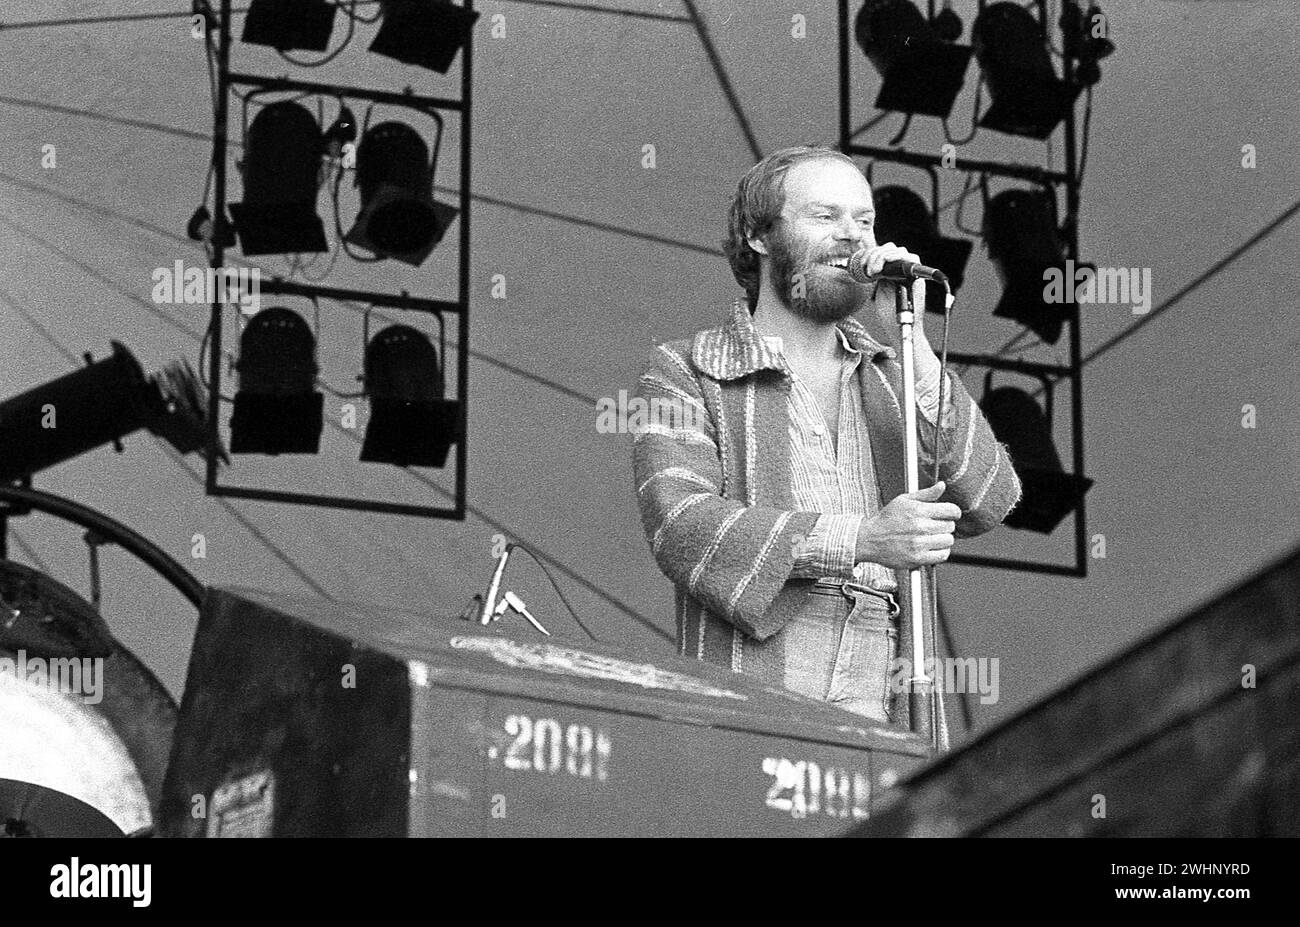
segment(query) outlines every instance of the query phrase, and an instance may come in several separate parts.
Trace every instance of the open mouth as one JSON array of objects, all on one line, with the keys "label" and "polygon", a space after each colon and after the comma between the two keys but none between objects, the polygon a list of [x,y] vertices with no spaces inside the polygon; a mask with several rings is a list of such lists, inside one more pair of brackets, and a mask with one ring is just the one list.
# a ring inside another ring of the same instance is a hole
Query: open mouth
[{"label": "open mouth", "polygon": [[850,261],[850,257],[846,256],[817,262],[823,266],[832,267],[846,272]]}]

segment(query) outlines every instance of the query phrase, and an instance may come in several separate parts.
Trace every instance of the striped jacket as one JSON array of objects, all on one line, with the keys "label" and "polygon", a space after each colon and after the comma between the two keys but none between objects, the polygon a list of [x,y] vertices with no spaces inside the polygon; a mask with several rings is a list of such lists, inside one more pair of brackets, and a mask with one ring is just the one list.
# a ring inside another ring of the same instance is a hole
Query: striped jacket
[{"label": "striped jacket", "polygon": [[[756,330],[744,299],[736,301],[724,326],[658,346],[637,385],[641,408],[652,410],[633,430],[633,466],[638,506],[655,561],[676,587],[676,625],[680,652],[743,672],[744,637],[780,646],[780,629],[801,607],[813,580],[791,578],[799,542],[809,534],[820,513],[792,510],[788,407],[790,380]],[[955,532],[959,538],[981,534],[998,525],[1020,498],[1021,487],[1008,456],[959,378],[948,372],[949,401],[939,415],[945,438],[939,476],[948,483],[942,500],[957,504],[963,513]],[[894,350],[872,339],[852,316],[838,323],[852,345],[866,355],[859,375],[882,506],[904,492],[901,369]],[[918,415],[924,486],[932,466],[936,428]],[[902,621],[899,654],[910,654],[910,623]],[[905,616],[909,587],[905,571],[896,572]],[[906,727],[906,698],[896,708],[894,720]],[[927,638],[933,606],[926,588]],[[927,653],[934,654],[933,640],[926,640]]]}]

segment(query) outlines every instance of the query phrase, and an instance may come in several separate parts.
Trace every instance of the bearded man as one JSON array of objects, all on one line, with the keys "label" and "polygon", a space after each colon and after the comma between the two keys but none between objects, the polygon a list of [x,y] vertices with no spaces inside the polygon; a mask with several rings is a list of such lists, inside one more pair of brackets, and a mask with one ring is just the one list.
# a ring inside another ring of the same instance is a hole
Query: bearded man
[{"label": "bearded man", "polygon": [[[722,326],[658,346],[637,388],[647,407],[675,411],[636,430],[633,455],[637,500],[654,558],[675,587],[679,650],[886,724],[909,728],[908,699],[889,682],[898,653],[911,653],[907,605],[906,570],[946,561],[956,537],[976,536],[998,526],[1020,498],[1021,486],[1009,458],[958,377],[948,374],[944,410],[939,415],[940,363],[927,341],[918,311],[914,333],[922,486],[932,468],[937,432],[943,428],[939,483],[905,494],[900,340],[893,282],[861,285],[846,270],[849,256],[868,248],[867,273],[877,275],[887,260],[922,260],[892,243],[876,244],[871,189],[852,159],[832,149],[806,146],[784,149],[763,159],[742,177],[730,210],[725,252],[744,292]],[[939,690],[938,745],[949,746]],[[926,629],[933,604],[925,592]]]}]

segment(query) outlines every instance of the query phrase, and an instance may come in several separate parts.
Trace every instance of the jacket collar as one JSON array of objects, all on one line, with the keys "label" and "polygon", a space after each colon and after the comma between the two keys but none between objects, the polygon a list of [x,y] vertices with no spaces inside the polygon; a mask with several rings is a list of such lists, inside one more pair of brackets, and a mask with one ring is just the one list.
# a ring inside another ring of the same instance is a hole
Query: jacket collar
[{"label": "jacket collar", "polygon": [[[763,369],[783,370],[775,352],[764,340],[755,327],[745,299],[736,299],[723,326],[699,332],[693,339],[692,360],[696,367],[709,376],[718,380],[738,379]],[[857,319],[850,317],[835,323],[852,347],[874,360],[880,353],[892,358],[896,356],[895,350],[871,338]]]}]

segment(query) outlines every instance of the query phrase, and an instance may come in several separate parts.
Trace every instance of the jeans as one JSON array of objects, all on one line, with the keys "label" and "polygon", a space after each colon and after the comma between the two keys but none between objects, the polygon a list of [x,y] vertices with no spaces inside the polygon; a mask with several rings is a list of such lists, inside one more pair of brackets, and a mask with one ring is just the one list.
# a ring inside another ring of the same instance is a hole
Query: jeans
[{"label": "jeans", "polygon": [[892,595],[853,582],[837,585],[819,581],[810,588],[806,606],[783,628],[785,656],[784,685],[791,690],[886,724],[890,723],[892,697],[889,681],[898,651],[898,604]]}]

